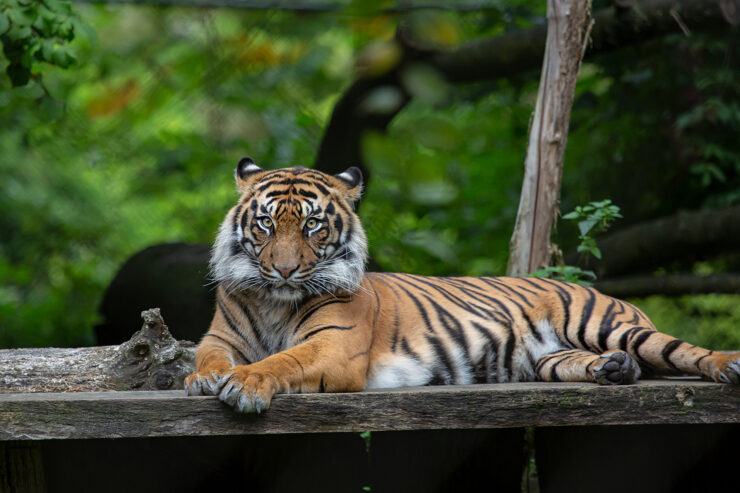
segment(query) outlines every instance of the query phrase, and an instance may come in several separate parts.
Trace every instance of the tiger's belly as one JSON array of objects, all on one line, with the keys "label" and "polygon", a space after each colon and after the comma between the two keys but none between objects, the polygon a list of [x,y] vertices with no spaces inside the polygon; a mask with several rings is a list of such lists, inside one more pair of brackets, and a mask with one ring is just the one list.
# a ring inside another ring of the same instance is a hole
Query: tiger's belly
[{"label": "tiger's belly", "polygon": [[389,348],[372,362],[368,374],[365,389],[375,389],[411,386],[511,382],[536,380],[535,364],[543,356],[569,347],[557,335],[549,322],[545,320],[537,324],[540,338],[535,338],[528,332],[509,332],[508,337],[514,340],[512,345],[503,334],[496,349],[482,339],[471,337],[466,338],[471,344],[463,351],[451,341],[442,344],[443,348],[424,345],[394,351]]}]

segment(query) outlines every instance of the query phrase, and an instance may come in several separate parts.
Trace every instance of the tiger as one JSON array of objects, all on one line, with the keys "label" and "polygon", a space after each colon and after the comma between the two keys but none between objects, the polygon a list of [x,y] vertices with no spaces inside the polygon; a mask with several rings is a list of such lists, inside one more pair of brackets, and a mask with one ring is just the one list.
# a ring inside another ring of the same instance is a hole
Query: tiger
[{"label": "tiger", "polygon": [[740,352],[731,354],[704,349],[660,332],[639,308],[580,284],[535,277],[427,277],[413,274],[364,272],[368,256],[367,238],[355,209],[362,192],[363,176],[356,166],[334,175],[301,166],[266,171],[248,157],[240,159],[234,174],[240,199],[228,212],[217,233],[209,265],[216,289],[215,311],[210,327],[197,347],[195,371],[184,380],[187,395],[215,396],[240,413],[260,413],[267,410],[275,393],[342,392],[409,386],[538,381],[555,382],[593,382],[603,385],[632,384],[645,375],[694,375],[718,382],[740,385]]}]

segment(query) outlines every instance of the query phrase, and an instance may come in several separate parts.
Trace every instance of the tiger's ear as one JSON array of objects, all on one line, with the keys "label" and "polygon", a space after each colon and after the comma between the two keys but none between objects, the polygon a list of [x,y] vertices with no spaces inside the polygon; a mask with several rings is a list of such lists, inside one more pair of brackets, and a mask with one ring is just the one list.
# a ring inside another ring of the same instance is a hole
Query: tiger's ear
[{"label": "tiger's ear", "polygon": [[243,157],[238,163],[235,170],[235,178],[238,190],[242,193],[248,191],[252,184],[254,176],[258,173],[264,171],[261,167],[257,166],[251,157]]},{"label": "tiger's ear", "polygon": [[362,192],[363,178],[361,170],[357,167],[353,166],[343,172],[335,175],[334,176],[340,183],[342,190],[350,201],[354,203],[354,202],[358,201],[361,196]]}]

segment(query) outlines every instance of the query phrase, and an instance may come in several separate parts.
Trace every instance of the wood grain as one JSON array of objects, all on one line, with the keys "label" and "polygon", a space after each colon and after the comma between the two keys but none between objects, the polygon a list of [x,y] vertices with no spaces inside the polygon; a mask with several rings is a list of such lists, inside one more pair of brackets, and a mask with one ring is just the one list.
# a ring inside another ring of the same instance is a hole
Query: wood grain
[{"label": "wood grain", "polygon": [[420,387],[341,394],[300,394],[275,396],[270,409],[261,416],[241,415],[212,397],[186,397],[182,391],[150,391],[0,394],[0,440],[61,439],[260,434],[409,430],[499,428],[533,426],[720,423],[740,423],[740,387],[695,380],[665,380],[643,381],[635,385],[606,387],[582,383],[522,383],[458,386]]}]

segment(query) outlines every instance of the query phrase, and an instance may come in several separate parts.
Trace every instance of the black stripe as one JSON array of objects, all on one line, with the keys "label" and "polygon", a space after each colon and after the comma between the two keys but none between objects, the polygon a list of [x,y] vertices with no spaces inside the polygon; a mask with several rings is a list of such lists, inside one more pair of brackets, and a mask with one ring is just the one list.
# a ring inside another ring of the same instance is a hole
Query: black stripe
[{"label": "black stripe", "polygon": [[510,332],[505,346],[504,355],[504,367],[507,371],[507,375],[510,381],[513,377],[513,355],[516,341],[513,332]]},{"label": "black stripe", "polygon": [[550,375],[551,381],[558,382],[562,381],[558,375],[557,374],[556,369],[561,363],[567,359],[568,359],[568,356],[564,356],[559,360],[552,365],[550,371]]},{"label": "black stripe", "polygon": [[652,335],[658,333],[654,330],[643,327],[638,328],[639,336],[634,337],[633,348],[633,352],[636,357],[645,363],[645,359],[639,354],[639,347]]},{"label": "black stripe", "polygon": [[249,342],[242,332],[239,330],[238,326],[233,319],[230,312],[227,308],[223,303],[219,294],[221,293],[217,293],[216,299],[218,307],[222,314],[230,329],[238,335],[248,345],[246,346],[251,346]]},{"label": "black stripe", "polygon": [[413,301],[420,313],[428,331],[434,331],[434,330],[431,324],[426,310],[418,299],[414,296],[406,289],[402,285],[397,285],[397,287],[404,291],[409,298]]},{"label": "black stripe", "polygon": [[406,338],[407,337],[402,337],[401,340],[401,348],[404,352],[417,361],[421,362],[421,358],[419,356],[415,351],[411,349]]},{"label": "black stripe", "polygon": [[510,293],[518,297],[526,304],[531,308],[534,307],[525,296],[520,293],[515,289],[503,282],[495,278],[489,277],[481,277],[477,279],[479,279],[483,282],[505,294]]},{"label": "black stripe", "polygon": [[447,378],[443,375],[439,375],[441,382],[446,385],[456,383],[456,372],[452,365],[451,360],[439,338],[425,333],[425,336],[435,353],[438,361],[440,361],[448,373]]},{"label": "black stripe", "polygon": [[620,338],[619,345],[620,349],[627,352],[627,347],[629,340],[632,336],[632,334],[642,329],[638,327],[632,327],[624,332]]},{"label": "black stripe", "polygon": [[[548,291],[548,290],[542,287],[532,279],[530,279],[526,277],[521,277],[517,279],[523,282],[525,282],[531,285],[535,288],[541,291]],[[540,278],[536,278],[534,279],[539,279]],[[531,293],[534,294],[536,293]]]},{"label": "black stripe", "polygon": [[[479,301],[485,303],[491,303],[497,306],[505,315],[509,324],[513,324],[513,318],[511,313],[503,302],[489,295],[479,287],[462,279],[456,278],[450,278],[445,281],[454,285],[459,290],[466,295]],[[498,312],[489,312],[488,313],[489,317],[493,314],[499,315]],[[468,288],[459,286],[459,283],[470,287]],[[494,321],[504,324],[499,318]]]},{"label": "black stripe", "polygon": [[695,365],[699,370],[700,368],[700,362],[704,359],[709,356],[714,352],[712,351],[709,352],[709,353],[703,356],[702,356],[695,361]]},{"label": "black stripe", "polygon": [[238,348],[233,344],[224,338],[218,335],[211,333],[207,333],[202,337],[213,337],[218,339],[227,344],[237,352],[248,365],[252,363],[248,357]]},{"label": "black stripe", "polygon": [[318,392],[319,393],[324,393],[325,391],[324,374],[322,374],[319,385]]},{"label": "black stripe", "polygon": [[[471,326],[486,338],[488,342],[486,346],[496,368],[496,377],[498,380],[498,359],[500,348],[499,350],[500,345],[498,339],[483,326],[475,322],[471,322]],[[486,368],[486,378],[485,382],[490,382],[489,377],[491,373],[490,369]],[[488,360],[488,354],[484,353],[482,359],[486,361]]]},{"label": "black stripe", "polygon": [[246,301],[243,303],[239,300],[243,295],[236,293],[239,298],[232,296],[228,297],[233,301],[246,317],[252,331],[256,337],[257,341],[265,352],[269,352],[268,349],[268,344],[264,338],[262,333],[259,329],[252,314]]},{"label": "black stripe", "polygon": [[398,341],[400,324],[399,315],[398,304],[394,301],[394,315],[393,334],[392,338],[391,351],[394,352],[396,351]]},{"label": "black stripe", "polygon": [[280,352],[282,353],[277,353],[291,358],[297,363],[301,370],[302,376],[301,381],[305,380],[305,373],[303,365],[300,362],[296,357],[291,354],[287,352]]},{"label": "black stripe", "polygon": [[309,332],[302,337],[303,342],[316,334],[325,330],[350,330],[356,327],[355,325],[349,326],[325,325],[327,326],[322,326],[315,329]]},{"label": "black stripe", "polygon": [[666,344],[662,352],[662,357],[668,366],[675,371],[680,373],[682,371],[670,360],[670,356],[684,341],[676,339]]},{"label": "black stripe", "polygon": [[[422,276],[410,275],[406,275],[415,281],[428,286],[458,307],[478,317],[485,317],[487,311],[481,307],[472,306],[471,304],[457,296],[454,295],[441,286]],[[405,279],[402,280],[424,291],[427,291],[417,286],[411,282]],[[396,275],[392,274],[390,275],[394,276]]]},{"label": "black stripe", "polygon": [[369,349],[361,352],[359,352],[349,357],[349,360],[352,360],[364,355],[368,355],[369,353]]},{"label": "black stripe", "polygon": [[[309,198],[313,199],[317,199],[318,198],[317,194],[313,193],[313,192],[301,189],[296,189],[296,193],[299,195]],[[321,211],[319,211],[314,211],[314,213],[317,213]]]},{"label": "black stripe", "polygon": [[591,350],[591,347],[587,343],[585,338],[587,326],[592,314],[595,301],[595,290],[586,287],[589,297],[585,305],[582,312],[580,324],[578,330],[578,337],[583,349]]},{"label": "black stripe", "polygon": [[350,297],[341,297],[339,298],[330,298],[322,301],[310,307],[295,326],[293,330],[294,335],[298,332],[304,323],[317,311],[325,306],[336,303],[348,303],[353,299]]},{"label": "black stripe", "polygon": [[612,330],[616,327],[612,327],[612,323],[616,315],[614,308],[616,304],[616,300],[612,299],[603,316],[598,330],[598,341],[597,341],[599,352],[605,352],[607,345],[607,340]]},{"label": "black stripe", "polygon": [[466,360],[470,360],[468,344],[461,324],[456,318],[435,301],[426,295],[424,296],[437,313],[437,318],[451,338],[455,342],[461,347],[464,353]]}]

